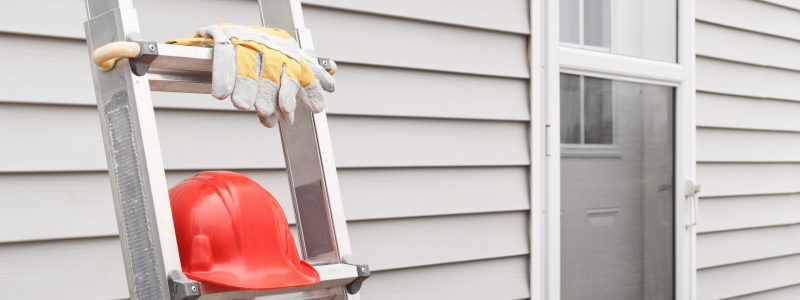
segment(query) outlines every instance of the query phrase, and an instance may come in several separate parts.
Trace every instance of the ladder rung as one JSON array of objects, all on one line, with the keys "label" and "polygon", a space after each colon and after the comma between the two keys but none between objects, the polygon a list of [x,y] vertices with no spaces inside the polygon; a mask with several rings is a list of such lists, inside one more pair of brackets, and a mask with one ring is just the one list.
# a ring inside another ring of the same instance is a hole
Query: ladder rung
[{"label": "ladder rung", "polygon": [[211,73],[213,54],[212,48],[173,45],[158,43],[158,56],[150,63],[150,70],[147,75],[150,83],[151,90],[156,91],[194,93],[211,93]]},{"label": "ladder rung", "polygon": [[211,94],[211,72],[184,71],[165,69],[153,69],[147,74],[150,85],[152,91],[194,93]]},{"label": "ladder rung", "polygon": [[213,293],[206,293],[201,286],[202,295],[198,300],[219,300],[248,299],[256,297],[273,296],[278,299],[328,299],[334,296],[333,291],[324,289],[343,287],[355,280],[358,276],[357,266],[348,264],[331,264],[327,265],[314,266],[320,275],[320,283],[310,286],[296,288],[273,290],[245,290],[229,291]]},{"label": "ladder rung", "polygon": [[158,69],[167,69],[193,71],[211,72],[213,55],[213,49],[208,47],[183,46],[159,43],[157,44],[158,50],[158,55],[151,63],[151,68]]}]

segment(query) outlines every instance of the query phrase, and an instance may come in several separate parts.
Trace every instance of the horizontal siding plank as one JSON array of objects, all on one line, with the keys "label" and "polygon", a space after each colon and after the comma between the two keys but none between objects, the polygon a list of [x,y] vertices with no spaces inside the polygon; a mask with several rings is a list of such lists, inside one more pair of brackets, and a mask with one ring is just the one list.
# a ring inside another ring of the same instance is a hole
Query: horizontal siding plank
[{"label": "horizontal siding plank", "polygon": [[[422,169],[408,168],[384,170],[376,169],[342,169],[339,173],[345,211],[348,220],[368,220],[386,218],[397,218],[527,210],[529,206],[527,184],[527,167],[508,167],[504,168],[430,168]],[[117,235],[117,229],[108,176],[103,172],[84,172],[86,173],[18,174],[0,175],[0,188],[3,192],[3,199],[0,203],[0,243],[52,239],[74,238]],[[263,171],[242,171],[272,192],[280,202],[290,223],[295,222],[286,175],[282,170]],[[182,171],[167,172],[167,182],[171,186],[190,176],[194,172]],[[494,179],[488,183],[486,177]]]},{"label": "horizontal siding plank", "polygon": [[[447,0],[408,0],[404,1],[382,0],[361,1],[357,0],[304,0],[303,3],[341,9],[367,12],[386,15],[466,26],[525,34],[529,33],[530,29],[528,18],[528,1],[519,0],[509,1],[496,1],[490,2],[479,0],[461,0],[456,4]],[[454,5],[458,5],[458,9],[453,9]]]},{"label": "horizontal siding plank", "polygon": [[737,299],[742,300],[775,300],[796,299],[800,298],[800,285],[795,285],[787,287],[783,287],[775,289],[737,297]]},{"label": "horizontal siding plank", "polygon": [[[457,118],[473,119],[530,120],[527,97],[528,87],[526,80],[376,67],[363,65],[341,64],[337,77],[337,92],[326,95],[328,113],[335,114]],[[20,102],[93,105],[95,101],[85,44],[81,41],[0,34],[0,45],[6,42],[14,46],[0,47],[0,65],[16,71],[0,73],[0,80],[17,89],[6,89],[0,98],[0,102]],[[157,92],[153,94],[155,107],[208,109],[217,110],[234,110],[228,101],[218,101],[207,95]],[[38,88],[41,82],[48,82],[48,89]],[[46,60],[43,64],[32,64],[28,62]],[[28,78],[38,78],[34,82]],[[490,100],[493,105],[485,105]]]},{"label": "horizontal siding plank", "polygon": [[800,225],[786,225],[780,226],[767,227],[700,234],[697,238],[697,259],[698,269],[702,269],[726,265],[790,255],[800,254]]},{"label": "horizontal siding plank", "polygon": [[[527,58],[527,39],[525,35],[445,25],[316,7],[305,7],[304,12],[307,27],[313,30],[315,48],[321,54],[342,62],[488,75],[523,78],[529,77]],[[198,28],[221,22],[233,20],[242,24],[254,24],[259,22],[258,8],[255,1],[144,1],[135,3],[140,19],[142,35],[149,40],[162,41],[170,39],[191,36]],[[67,35],[62,34],[35,31],[30,33],[27,28],[41,28],[41,26],[26,27],[14,21],[4,23],[24,29],[7,31],[28,34],[40,34],[81,39],[84,35],[82,23],[85,19],[82,3],[78,2],[81,14],[49,26],[71,28]],[[7,18],[19,19],[18,14],[37,15],[36,19],[48,18],[41,15],[43,11],[62,12],[53,8],[67,5],[57,2],[34,10],[21,12],[16,9],[8,13]],[[492,59],[478,59],[488,53],[500,53],[504,55],[492,55]],[[29,1],[18,6],[27,7]],[[186,7],[193,7],[190,14]]]},{"label": "horizontal siding plank", "polygon": [[800,194],[778,194],[774,195],[742,196],[735,197],[701,198],[699,205],[699,214],[698,231],[702,233],[709,232],[781,225],[800,223]]},{"label": "horizontal siding plank", "polygon": [[800,255],[790,256],[738,264],[702,270],[698,272],[697,287],[698,299],[722,299],[790,286],[800,283]]},{"label": "horizontal siding plank", "polygon": [[0,189],[4,192],[0,203],[0,242],[4,243],[22,241],[93,236],[105,236],[117,234],[116,216],[111,198],[109,179],[107,175],[100,173],[91,174],[40,174],[32,175],[20,174],[0,175]]},{"label": "horizontal siding plank", "polygon": [[697,74],[696,78],[698,91],[702,91],[760,98],[769,98],[800,101],[800,85],[796,84],[800,81],[800,72],[758,66],[725,61],[702,57],[698,57],[696,61]]},{"label": "horizontal siding plank", "polygon": [[731,28],[702,22],[697,22],[696,27],[696,51],[698,55],[743,62],[751,64],[796,70],[800,70],[800,60],[796,59],[796,53],[800,53],[800,41]]},{"label": "horizontal siding plank", "polygon": [[[401,69],[371,67],[359,65],[342,65],[336,75],[337,91],[326,95],[327,106],[326,111],[332,114],[386,116],[502,120],[511,120],[526,121],[530,120],[530,112],[528,98],[529,89],[527,80]],[[209,102],[209,96],[203,95],[203,102]],[[197,98],[193,98],[191,102],[199,102]],[[231,107],[229,103],[224,104]]]},{"label": "horizontal siding plank", "polygon": [[416,268],[375,273],[364,285],[361,294],[364,299],[381,299],[392,300],[418,299],[422,300],[433,299],[519,299],[531,297],[528,288],[528,259],[524,256],[515,257],[420,268]]},{"label": "horizontal siding plank", "polygon": [[85,38],[83,24],[87,18],[84,1],[78,0],[50,0],[36,1],[14,0],[6,0],[4,9],[0,11],[0,18],[6,21],[0,23],[0,31],[5,32],[71,38]]},{"label": "horizontal siding plank", "polygon": [[796,0],[758,0],[760,1],[773,4],[778,5],[800,11],[800,3]]},{"label": "horizontal siding plank", "polygon": [[[330,127],[335,157],[340,167],[476,166],[528,165],[529,161],[527,139],[527,124],[523,122],[510,122],[354,117],[330,117]],[[96,109],[92,107],[72,107],[41,105],[7,105],[0,105],[0,134],[14,142],[0,149],[0,172],[71,171],[89,171],[106,169],[106,165]],[[165,165],[169,169],[200,169],[281,168],[284,163],[278,132],[260,126],[252,113],[196,111],[159,110],[156,115]]]},{"label": "horizontal siding plank", "polygon": [[5,245],[0,246],[0,299],[109,299],[129,298],[119,239],[114,238],[54,241]]},{"label": "horizontal siding plank", "polygon": [[417,218],[358,222],[349,222],[348,226],[354,257],[359,261],[368,262],[373,269],[380,270],[481,259],[523,255],[528,253],[527,212],[512,212],[508,213],[482,214],[443,217]]},{"label": "horizontal siding plank", "polygon": [[701,0],[696,2],[696,18],[705,21],[753,31],[800,40],[800,26],[797,26],[800,19],[800,11],[793,10],[767,3],[753,0]]},{"label": "horizontal siding plank", "polygon": [[[95,108],[25,105],[3,105],[0,111],[0,134],[15,142],[11,146],[0,148],[0,168],[7,172],[55,171],[89,171],[106,169],[106,164],[98,117]],[[252,115],[232,113],[162,111],[157,113],[159,134],[166,167],[172,169],[181,167],[194,169],[233,168],[239,163],[243,167],[283,167],[282,151],[277,131],[258,128]],[[214,160],[227,162],[215,167],[208,163]],[[191,157],[193,161],[184,160]]]},{"label": "horizontal siding plank", "polygon": [[529,210],[528,167],[461,168],[434,168],[418,169],[412,168],[390,169],[345,169],[339,171],[340,182],[345,209],[348,218],[357,220],[407,217],[524,210]]},{"label": "horizontal siding plank", "polygon": [[[528,10],[528,1],[519,0],[490,3],[478,0],[462,0],[458,2],[459,10],[453,10],[451,2],[444,0],[420,0],[399,2],[388,0],[379,1],[337,0],[303,0],[303,4],[308,5],[427,21],[448,24],[524,34],[529,33]],[[77,38],[84,38],[82,23],[86,18],[84,2],[79,0],[42,0],[38,1],[6,0],[7,9],[0,11],[0,17],[8,22],[0,23],[0,31]],[[150,19],[152,15],[162,15],[157,9],[170,12],[164,15],[175,15],[183,19],[201,15],[197,20],[207,19],[204,23],[195,25],[202,26],[228,20],[235,20],[243,24],[259,23],[256,0],[244,1],[222,0],[172,0],[167,2],[154,0],[135,0],[134,5],[139,11],[140,17]],[[185,10],[186,6],[194,8],[190,14]]]},{"label": "horizontal siding plank", "polygon": [[[0,33],[0,63],[5,71],[0,73],[0,80],[13,89],[4,89],[1,98],[6,101],[33,102],[84,103],[88,104],[95,103],[93,83],[89,67],[89,56],[84,42],[79,41],[4,34]],[[41,88],[45,83],[48,88]],[[51,51],[58,48],[60,51]]]},{"label": "horizontal siding plank", "polygon": [[797,117],[800,113],[800,103],[793,101],[788,101],[746,97],[698,92],[696,104],[697,126],[702,127],[709,127],[764,130],[787,131],[800,132],[800,122],[797,121]]},{"label": "horizontal siding plank", "polygon": [[699,163],[697,167],[698,181],[703,186],[700,197],[713,197],[747,195],[776,194],[787,194],[800,193],[800,165],[792,163],[750,163],[746,164],[726,163]]},{"label": "horizontal siding plank", "polygon": [[373,167],[377,166],[396,167],[421,166],[497,166],[530,165],[530,160],[527,136],[527,123],[521,122],[468,121],[411,119],[395,119],[338,117],[331,118],[330,129],[337,166],[348,167]]},{"label": "horizontal siding plank", "polygon": [[794,132],[780,132],[703,128],[697,128],[697,160],[703,162],[800,162],[800,133]]}]

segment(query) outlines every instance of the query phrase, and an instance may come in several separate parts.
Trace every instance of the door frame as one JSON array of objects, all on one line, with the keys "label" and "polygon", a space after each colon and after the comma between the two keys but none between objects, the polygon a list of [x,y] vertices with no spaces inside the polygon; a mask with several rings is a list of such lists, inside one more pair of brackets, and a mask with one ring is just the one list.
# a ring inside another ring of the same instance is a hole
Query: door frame
[{"label": "door frame", "polygon": [[563,72],[633,82],[675,87],[675,180],[674,184],[675,236],[675,299],[692,300],[696,298],[696,221],[697,199],[692,193],[696,179],[695,136],[695,56],[694,34],[695,22],[693,1],[687,0],[678,0],[677,39],[678,63],[670,63],[573,48],[562,47],[559,40],[559,0],[529,0],[530,18],[529,58],[531,74],[530,85],[530,149],[531,157],[530,180],[530,278],[531,300],[560,300],[560,213],[561,209],[560,184],[559,74]]}]

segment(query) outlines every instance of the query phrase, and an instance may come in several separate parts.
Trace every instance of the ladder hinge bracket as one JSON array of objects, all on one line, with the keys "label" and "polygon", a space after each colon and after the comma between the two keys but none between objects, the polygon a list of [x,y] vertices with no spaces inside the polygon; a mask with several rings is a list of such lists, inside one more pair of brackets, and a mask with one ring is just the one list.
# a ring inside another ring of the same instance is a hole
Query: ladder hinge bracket
[{"label": "ladder hinge bracket", "polygon": [[186,277],[181,271],[174,270],[169,273],[168,282],[171,300],[196,300],[201,296],[200,283]]},{"label": "ladder hinge bracket", "polygon": [[151,63],[158,57],[158,47],[156,42],[146,41],[134,41],[139,44],[141,51],[139,57],[130,60],[130,64],[132,72],[138,76],[142,76],[146,75],[150,68]]},{"label": "ladder hinge bracket", "polygon": [[370,277],[370,273],[369,266],[365,264],[361,265],[354,265],[357,269],[358,277],[353,281],[349,284],[346,287],[347,292],[351,294],[357,294],[361,288],[364,281]]},{"label": "ladder hinge bracket", "polygon": [[130,66],[133,73],[138,76],[142,76],[146,75],[150,68],[151,63],[158,57],[158,46],[156,42],[150,41],[144,41],[141,37],[139,33],[135,32],[128,35],[128,40],[139,44],[140,53],[137,58],[130,59]]}]

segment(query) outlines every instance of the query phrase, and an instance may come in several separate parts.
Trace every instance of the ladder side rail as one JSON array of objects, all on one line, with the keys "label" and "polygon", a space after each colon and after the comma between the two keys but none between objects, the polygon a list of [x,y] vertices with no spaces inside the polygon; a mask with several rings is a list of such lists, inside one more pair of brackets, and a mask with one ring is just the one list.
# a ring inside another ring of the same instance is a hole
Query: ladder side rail
[{"label": "ladder side rail", "polygon": [[[287,169],[290,175],[290,185],[295,205],[302,247],[307,259],[314,263],[340,263],[342,259],[351,255],[350,245],[333,154],[327,119],[325,112],[313,114],[304,106],[298,105],[296,109],[296,118],[293,126],[280,126],[280,130],[285,154]],[[313,45],[309,32],[305,27],[300,0],[266,1],[259,0],[263,26],[285,29],[298,40],[303,50],[312,51]],[[321,207],[325,216],[319,216]]]},{"label": "ladder side rail", "polygon": [[[117,64],[114,70],[103,72],[90,62],[93,76],[99,114],[109,172],[129,290],[131,299],[170,299],[167,276],[170,270],[181,270],[175,237],[165,175],[147,77],[140,77],[133,74],[128,63]],[[87,43],[90,54],[96,48],[110,42],[126,40],[134,33],[138,33],[139,27],[136,12],[130,0],[86,0],[88,20],[85,24]]]},{"label": "ladder side rail", "polygon": [[[334,160],[326,113],[322,112],[313,115],[303,104],[296,107],[296,117],[293,126],[279,126],[293,200],[302,250],[305,258],[314,264],[323,263],[343,263],[352,254],[341,195],[337,172]],[[305,26],[300,0],[258,0],[263,26],[283,28],[299,42],[301,49],[313,52],[313,44],[310,33]],[[336,290],[336,300],[360,300],[359,294],[349,294],[344,287]]]}]

